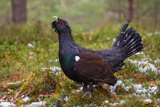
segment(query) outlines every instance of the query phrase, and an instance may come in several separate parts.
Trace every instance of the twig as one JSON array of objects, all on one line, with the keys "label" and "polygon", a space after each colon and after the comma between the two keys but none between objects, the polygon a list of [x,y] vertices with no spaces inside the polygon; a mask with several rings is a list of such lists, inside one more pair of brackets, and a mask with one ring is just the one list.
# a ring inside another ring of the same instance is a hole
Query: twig
[{"label": "twig", "polygon": [[0,100],[4,100],[7,96],[5,94]]}]

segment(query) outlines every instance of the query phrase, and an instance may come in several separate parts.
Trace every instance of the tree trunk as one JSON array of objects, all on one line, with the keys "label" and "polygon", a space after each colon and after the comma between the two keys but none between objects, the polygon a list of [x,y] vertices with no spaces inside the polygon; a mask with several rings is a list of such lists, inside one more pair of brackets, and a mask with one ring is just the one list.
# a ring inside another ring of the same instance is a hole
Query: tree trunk
[{"label": "tree trunk", "polygon": [[159,6],[160,2],[157,0],[155,0],[154,9],[154,16],[153,14],[154,18],[154,23],[156,29],[158,22],[158,18]]},{"label": "tree trunk", "polygon": [[27,13],[26,4],[26,0],[11,0],[12,4],[12,19],[13,23],[18,24],[25,23],[27,19]]},{"label": "tree trunk", "polygon": [[129,6],[129,16],[128,23],[130,23],[132,21],[133,17],[133,0],[128,0]]},{"label": "tree trunk", "polygon": [[155,27],[157,27],[158,19],[158,6],[156,4],[154,11],[154,19]]}]

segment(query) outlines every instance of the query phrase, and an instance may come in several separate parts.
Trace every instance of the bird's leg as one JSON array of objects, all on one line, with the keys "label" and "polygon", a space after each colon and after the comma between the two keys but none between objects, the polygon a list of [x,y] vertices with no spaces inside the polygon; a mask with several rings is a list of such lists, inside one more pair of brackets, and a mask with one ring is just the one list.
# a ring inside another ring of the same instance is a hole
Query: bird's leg
[{"label": "bird's leg", "polygon": [[78,90],[77,89],[75,93],[80,93],[78,92],[83,93],[89,89],[87,89],[87,85],[88,84],[84,83],[83,88],[82,88]]},{"label": "bird's leg", "polygon": [[83,90],[84,92],[88,90],[87,88],[87,84],[85,83],[84,82]]},{"label": "bird's leg", "polygon": [[[83,95],[82,99],[88,94],[91,100],[91,93],[93,89],[93,86],[92,81],[89,85],[88,91],[84,91],[85,94]],[[84,84],[84,86],[85,86],[85,85]]]}]

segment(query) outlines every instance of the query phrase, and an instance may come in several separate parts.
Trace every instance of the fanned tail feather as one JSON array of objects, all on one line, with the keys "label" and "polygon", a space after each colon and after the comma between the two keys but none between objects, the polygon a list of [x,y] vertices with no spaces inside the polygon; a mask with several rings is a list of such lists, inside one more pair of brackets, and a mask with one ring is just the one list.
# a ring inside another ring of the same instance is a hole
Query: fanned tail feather
[{"label": "fanned tail feather", "polygon": [[119,52],[121,53],[122,59],[118,62],[114,63],[116,68],[116,69],[117,70],[112,72],[116,72],[121,69],[121,67],[125,64],[123,63],[125,59],[138,52],[142,50],[143,48],[143,44],[140,42],[142,42],[142,38],[138,32],[137,34],[135,30],[132,30],[132,28],[129,28],[126,32],[126,30],[128,26],[128,24],[124,24],[115,42],[114,43],[113,47],[117,49],[117,47],[120,51]]}]

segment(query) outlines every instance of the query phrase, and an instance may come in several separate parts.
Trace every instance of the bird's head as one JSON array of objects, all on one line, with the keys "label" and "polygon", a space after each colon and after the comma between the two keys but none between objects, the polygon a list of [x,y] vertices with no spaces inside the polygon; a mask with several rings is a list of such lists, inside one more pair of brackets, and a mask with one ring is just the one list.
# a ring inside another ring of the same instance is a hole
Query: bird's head
[{"label": "bird's head", "polygon": [[54,28],[56,32],[60,33],[71,32],[71,30],[67,22],[67,21],[64,20],[57,17],[58,16],[53,16],[54,21],[52,23],[52,28]]}]

